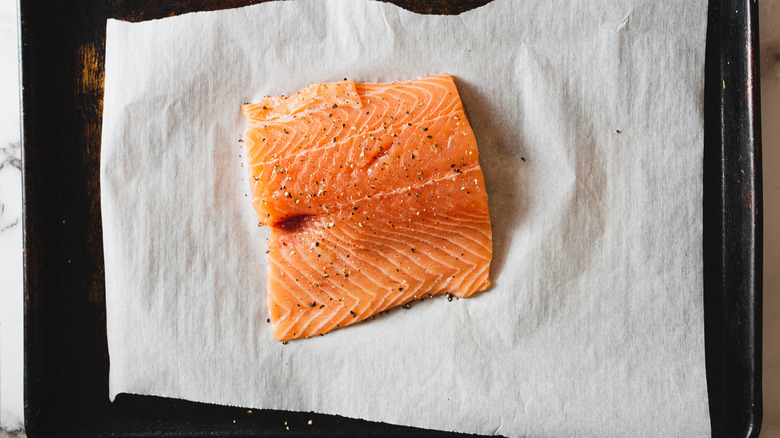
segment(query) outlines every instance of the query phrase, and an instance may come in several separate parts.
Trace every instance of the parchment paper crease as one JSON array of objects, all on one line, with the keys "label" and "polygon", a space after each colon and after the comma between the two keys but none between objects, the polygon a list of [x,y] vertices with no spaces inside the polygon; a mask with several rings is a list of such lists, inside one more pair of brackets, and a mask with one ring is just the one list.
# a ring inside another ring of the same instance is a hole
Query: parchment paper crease
[{"label": "parchment paper crease", "polygon": [[[248,407],[320,412],[434,429],[518,436],[709,436],[703,333],[701,222],[702,104],[707,1],[639,0],[628,1],[500,0],[456,16],[418,15],[382,2],[338,0],[267,3],[235,10],[194,14],[134,24],[110,20],[107,24],[104,116],[101,171],[111,398],[121,391]],[[273,342],[265,308],[265,228],[259,228],[249,201],[241,138],[245,126],[239,106],[267,95],[290,94],[311,83],[348,78],[363,81],[403,80],[446,72],[454,76],[478,141],[494,229],[493,289],[465,300],[432,299],[326,336],[284,344]]]}]

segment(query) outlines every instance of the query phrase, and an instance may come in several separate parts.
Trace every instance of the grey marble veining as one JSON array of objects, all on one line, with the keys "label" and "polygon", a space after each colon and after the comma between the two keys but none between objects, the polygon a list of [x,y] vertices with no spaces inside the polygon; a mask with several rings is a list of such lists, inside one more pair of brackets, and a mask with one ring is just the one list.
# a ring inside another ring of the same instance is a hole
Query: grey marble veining
[{"label": "grey marble veining", "polygon": [[10,143],[6,146],[0,148],[0,170],[1,170],[8,166],[13,167],[21,171],[21,145],[18,141],[14,143]]},{"label": "grey marble veining", "polygon": [[[16,133],[18,140],[0,143],[0,438],[25,436],[22,427],[23,423],[22,404],[23,375],[22,294],[23,289],[22,256],[22,199],[21,154],[20,142]],[[3,137],[8,138],[11,133],[2,132]]]},{"label": "grey marble veining", "polygon": [[22,188],[19,96],[20,92],[17,61],[18,57],[18,38],[16,1],[0,1],[0,438],[24,436],[23,425],[23,325],[22,317],[23,305],[22,216]]},{"label": "grey marble veining", "polygon": [[[0,233],[7,231],[14,227],[21,226],[21,206],[11,205],[7,198],[5,187],[0,187]],[[0,146],[0,172],[14,172],[14,175],[21,178],[21,150],[20,141]]]}]

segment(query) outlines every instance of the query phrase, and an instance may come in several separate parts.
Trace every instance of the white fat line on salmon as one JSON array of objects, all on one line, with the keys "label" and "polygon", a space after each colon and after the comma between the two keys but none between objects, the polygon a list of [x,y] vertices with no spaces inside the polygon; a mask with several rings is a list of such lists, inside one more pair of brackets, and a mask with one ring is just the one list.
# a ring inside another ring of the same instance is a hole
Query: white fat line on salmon
[{"label": "white fat line on salmon", "polygon": [[[315,147],[297,152],[267,161],[258,161],[250,163],[250,167],[263,165],[261,166],[269,165],[286,160],[294,160],[303,155],[325,151],[334,148],[342,146],[358,137],[364,136],[373,137],[373,141],[380,141],[383,136],[375,134],[381,134],[387,131],[387,135],[391,135],[391,129],[408,127],[408,120],[400,120],[398,123],[382,124],[390,129],[383,129],[381,125],[377,128],[369,131],[354,132],[334,142],[331,137],[331,133],[329,130],[327,135],[323,135],[323,141]],[[462,116],[465,121],[465,115],[461,109],[455,109],[449,113],[430,118],[422,119],[414,124],[421,125],[432,124],[440,119],[450,117],[458,117]],[[292,141],[293,135],[283,144],[287,145]],[[253,158],[258,154],[251,154]],[[288,149],[295,150],[294,146]],[[272,147],[266,142],[267,147]],[[247,150],[252,151],[252,146]],[[287,152],[282,149],[281,153]],[[296,131],[289,131],[294,134]],[[250,156],[250,151],[246,154]]]},{"label": "white fat line on salmon", "polygon": [[[411,84],[399,86],[388,86],[379,91],[373,90],[360,93],[348,100],[342,99],[341,105],[319,96],[302,101],[299,106],[293,107],[293,111],[285,114],[278,114],[264,105],[262,110],[270,112],[266,115],[251,114],[252,109],[260,107],[261,103],[248,104],[247,116],[250,126],[275,122],[276,124],[290,122],[316,112],[321,112],[327,110],[337,110],[341,108],[361,109],[369,105],[372,97],[376,100],[388,101],[388,94],[392,98],[393,94],[408,95],[413,96],[410,100],[418,102],[419,106],[427,109],[429,105],[422,105],[420,95],[426,96],[428,103],[437,101],[441,107],[442,102],[448,102],[453,105],[459,104],[461,99],[433,99],[439,94],[449,95],[448,87],[428,82],[441,89],[440,93],[433,93],[428,89],[415,84]],[[417,94],[412,93],[409,89],[421,91]],[[364,94],[361,99],[360,94]],[[271,107],[279,106],[278,104]]]},{"label": "white fat line on salmon", "polygon": [[[450,95],[446,88],[439,93],[433,93],[428,91],[428,89],[420,89],[421,93],[414,93],[410,89],[415,87],[405,87],[386,90],[386,94],[380,95],[379,100],[385,102],[391,101],[394,99],[399,102],[414,102],[413,108],[426,113],[435,113],[437,108],[441,108],[445,103],[449,106],[460,107],[461,105],[460,99],[435,99],[440,93],[446,96]],[[432,102],[437,102],[437,107],[433,109],[429,108]],[[424,101],[428,103],[425,106],[422,102]],[[372,99],[365,99],[369,102]]]},{"label": "white fat line on salmon", "polygon": [[449,89],[449,84],[454,82],[449,74],[441,74],[408,81],[376,84],[378,83],[359,82],[355,82],[356,89],[359,94],[362,94],[366,97],[380,95],[393,90],[403,87],[418,88],[422,88],[420,84],[429,84],[438,88]]},{"label": "white fat line on salmon", "polygon": [[[465,233],[461,233],[453,231],[451,232],[443,227],[435,227],[431,225],[418,223],[416,227],[422,231],[426,231],[429,235],[436,235],[436,231],[446,232],[450,236],[439,236],[453,243],[453,238],[463,238],[482,248],[486,252],[492,250],[477,239]],[[468,254],[473,257],[482,258],[479,254],[470,250],[463,246],[459,246],[458,249],[463,254]],[[482,234],[484,237],[488,237],[486,233],[476,227],[471,227],[474,233]],[[468,262],[463,258],[467,256],[463,255],[464,256],[453,256],[465,262]],[[436,222],[435,220],[429,220],[429,222]],[[461,226],[460,229],[466,228]],[[446,250],[446,246],[442,248]],[[453,251],[449,252],[453,255]],[[454,252],[456,255],[458,251]]]},{"label": "white fat line on salmon", "polygon": [[[280,273],[284,274],[279,276],[279,278],[284,277],[290,278],[289,285],[300,290],[305,294],[310,295],[308,291],[304,286],[304,283],[319,279],[320,276],[317,270],[310,270],[306,272],[302,271],[296,267],[297,260],[292,260],[284,256],[286,263],[285,265],[289,270],[284,267],[275,259],[269,258],[269,265],[273,264]],[[331,301],[338,301],[340,297],[324,290],[322,291],[327,294]],[[305,304],[302,300],[297,304]]]},{"label": "white fat line on salmon", "polygon": [[[489,275],[489,263],[483,263],[481,269],[473,269],[465,275],[461,277],[461,282],[456,288],[462,290],[472,290],[478,287],[484,283],[485,277]],[[467,278],[471,280],[467,284],[466,282]]]},{"label": "white fat line on salmon", "polygon": [[[317,133],[322,126],[332,126],[337,125],[340,118],[336,117],[335,121],[324,123],[328,120],[321,120],[314,118],[307,123],[303,121],[301,116],[296,117],[292,117],[269,119],[252,119],[248,121],[248,127],[253,129],[265,131],[280,127],[278,126],[288,127],[288,125],[299,124],[309,125],[313,122],[317,122]],[[367,121],[373,119],[376,121],[384,120],[385,116],[394,120],[395,116],[387,116],[390,105],[381,105],[376,103],[370,104],[368,103],[359,108],[352,108],[360,111],[360,119]],[[426,108],[422,110],[418,108],[412,107],[414,111],[414,116],[419,118],[420,114],[441,113],[446,109],[448,114],[458,110],[463,111],[461,102],[447,99],[436,99],[439,103],[437,107],[437,111],[433,111]],[[326,119],[331,120],[334,113],[332,111]],[[412,116],[412,111],[406,111],[406,115]],[[362,111],[367,111],[369,114],[363,114]]]},{"label": "white fat line on salmon", "polygon": [[[386,266],[391,268],[396,267],[396,271],[399,272],[403,262],[399,263],[395,263],[388,256],[386,252],[381,252],[377,250],[364,250],[364,252],[370,252],[375,259],[384,261],[371,265],[375,272],[380,274],[372,277],[365,275],[362,276],[363,280],[371,282],[374,286],[370,291],[375,292],[377,290],[386,292],[382,299],[386,299],[389,294],[384,289],[382,285],[376,281],[379,276],[384,276],[385,283],[397,277],[393,273],[389,273],[381,267]],[[400,256],[411,266],[416,267],[425,271],[426,267],[418,263],[407,254],[398,249],[397,246],[386,246],[385,249],[393,252]],[[420,291],[426,282],[418,278],[412,277],[408,279],[404,279],[403,284],[407,291]],[[431,279],[434,283],[446,277],[440,273],[435,279]],[[368,291],[359,284],[353,281],[351,284],[360,288],[368,293]],[[355,236],[350,236],[346,229],[343,233],[350,239],[354,240]],[[342,259],[345,264],[352,264],[349,262]],[[399,300],[397,297],[391,304]],[[451,278],[446,275],[447,281]],[[442,263],[437,264],[442,265]],[[394,305],[388,307],[393,307]]]},{"label": "white fat line on salmon", "polygon": [[350,207],[370,199],[376,200],[388,196],[399,194],[418,189],[443,181],[452,180],[456,178],[465,176],[473,172],[482,171],[478,164],[475,164],[460,173],[452,173],[444,171],[441,172],[444,176],[436,178],[436,174],[426,181],[415,185],[395,189],[391,191],[378,193],[365,196],[355,200],[347,202],[339,203],[334,202],[331,208],[337,210],[346,207]]},{"label": "white fat line on salmon", "polygon": [[[350,91],[347,91],[347,97],[339,97],[337,103],[328,98],[315,93],[313,98],[300,97],[299,93],[311,90],[311,85],[288,97],[281,96],[273,98],[266,98],[267,102],[260,108],[271,113],[270,118],[251,117],[249,121],[267,121],[287,119],[288,121],[311,113],[321,111],[325,108],[329,108],[332,103],[333,110],[340,107],[357,108],[363,107],[358,89],[363,88],[363,98],[366,99],[370,97],[383,96],[394,92],[410,94],[416,98],[416,94],[409,92],[407,88],[418,90],[423,94],[429,96],[436,95],[422,85],[426,84],[441,89],[446,94],[450,94],[449,87],[451,76],[447,74],[442,74],[410,81],[381,84],[374,84],[348,81],[356,91],[356,96],[352,96]],[[301,101],[291,106],[287,114],[276,114],[273,109],[289,102],[289,98],[297,99]],[[246,105],[251,108],[260,107],[260,103]],[[333,83],[333,85],[345,83],[341,81]],[[331,85],[327,84],[318,84],[319,87]],[[433,98],[427,101],[432,102]]]},{"label": "white fat line on salmon", "polygon": [[[421,183],[399,188],[388,192],[381,192],[368,195],[352,201],[340,202],[333,201],[333,205],[324,207],[327,210],[339,210],[348,207],[354,206],[369,199],[380,199],[386,196],[395,195],[413,191],[435,183],[454,179],[459,177],[463,177],[467,181],[463,184],[473,184],[468,180],[471,173],[482,171],[477,162],[469,166],[457,173],[452,173],[448,170],[439,170]],[[475,177],[474,184],[480,186],[478,181]],[[320,189],[323,194],[327,192]],[[308,184],[311,185],[311,178]],[[316,216],[318,214],[311,214]]]},{"label": "white fat line on salmon", "polygon": [[[425,265],[418,261],[413,257],[411,252],[407,252],[400,249],[408,246],[408,242],[403,239],[407,234],[389,230],[384,230],[381,236],[378,235],[374,237],[375,241],[382,243],[385,251],[395,253],[412,266],[415,266],[424,271],[426,270],[431,271],[430,264]],[[444,267],[453,270],[457,270],[455,266],[433,259],[430,254],[423,254],[419,252],[414,252],[418,259],[426,259],[440,267]],[[396,266],[389,258],[386,254],[377,250],[367,250],[373,253],[375,258],[381,258],[387,260],[388,266]],[[388,274],[380,265],[372,265],[372,267],[391,279],[393,278],[393,273]],[[360,237],[357,235],[351,235],[348,229],[343,229],[340,231],[353,241]],[[389,236],[400,236],[400,239],[394,239]],[[384,241],[390,241],[396,245],[388,244]],[[436,247],[431,250],[436,251]],[[402,263],[397,264],[399,267]]]},{"label": "white fat line on salmon", "polygon": [[[304,272],[294,266],[297,264],[292,260],[285,257],[288,266],[300,274],[299,278],[294,276],[289,278],[296,278],[317,280],[321,277],[321,273],[315,269],[310,269]],[[349,245],[340,245],[335,249],[344,248],[350,253],[350,257],[338,256],[340,262],[353,268],[352,275],[354,276],[356,272],[360,272],[360,269],[348,259],[352,257],[357,260],[357,255],[348,249]],[[323,239],[338,244],[343,240],[332,231],[327,238],[323,237]],[[335,301],[339,301],[340,296],[331,294],[332,293],[321,288],[326,293]],[[375,283],[372,278],[365,278],[373,283],[375,287],[381,287],[379,283]],[[275,261],[274,263],[277,267],[288,275],[287,271],[281,268]],[[295,282],[297,288],[303,288],[301,282]],[[369,291],[361,287],[364,293],[370,295]],[[392,278],[389,274],[384,274],[389,278]],[[333,255],[339,254],[336,250]],[[304,267],[310,266],[307,263]],[[354,280],[350,283],[354,284]],[[330,284],[334,282],[327,282]]]},{"label": "white fat line on salmon", "polygon": [[[395,277],[393,273],[385,270],[382,266],[387,266],[394,267],[402,264],[396,264],[388,257],[386,252],[382,252],[378,250],[365,248],[361,248],[362,255],[368,254],[372,255],[374,259],[382,259],[386,262],[371,265],[372,268],[386,277],[386,280],[391,280]],[[343,227],[337,231],[331,232],[330,240],[334,240],[338,245],[342,242],[358,241],[359,234],[351,234],[351,231],[359,232],[355,229],[350,227]],[[358,254],[350,249],[350,245],[344,244],[340,245],[352,257],[341,257],[341,262],[350,266],[358,272],[362,272],[352,260],[359,260]],[[395,247],[388,247],[384,248],[387,252],[393,252],[401,257],[411,265],[415,265],[423,269],[424,267],[411,258],[411,254],[406,253]],[[362,277],[372,282],[378,288],[382,288],[381,284],[376,282],[373,277],[363,274]],[[339,234],[344,234],[346,238],[339,237]],[[365,259],[370,257],[362,257]]]},{"label": "white fat line on salmon", "polygon": [[[268,154],[273,150],[273,158],[269,161],[263,161],[252,163],[252,165],[262,165],[297,157],[310,152],[323,151],[344,145],[358,137],[368,137],[375,141],[382,139],[382,135],[376,136],[388,130],[387,135],[398,136],[388,132],[393,129],[402,131],[410,125],[410,119],[389,117],[395,124],[384,119],[388,116],[374,116],[377,120],[371,121],[371,117],[365,117],[358,129],[357,124],[351,124],[351,128],[346,129],[346,122],[342,123],[342,128],[334,130],[334,124],[319,124],[313,128],[310,124],[306,123],[302,130],[304,139],[310,134],[323,138],[316,146],[305,150],[299,147],[297,151],[292,141],[299,131],[297,127],[289,126],[291,131],[286,130],[287,125],[282,125],[285,133],[284,141],[280,140],[266,142],[264,136],[260,142],[252,140],[245,141],[247,148],[247,156],[253,158],[263,154]],[[434,114],[438,113],[441,115],[422,119],[413,117],[411,121],[418,126],[436,122],[442,118],[453,118],[457,120],[456,126],[460,126],[461,115],[465,121],[466,117],[461,106],[452,104],[450,108],[437,110]],[[377,124],[376,128],[363,131],[369,123]],[[345,129],[349,134],[338,141],[338,136]],[[267,130],[268,125],[263,123],[263,128],[255,127],[256,131]],[[323,134],[319,132],[320,126],[326,132]],[[429,134],[428,139],[434,139]],[[279,126],[275,126],[278,130]]]},{"label": "white fat line on salmon", "polygon": [[[431,266],[435,264],[439,268],[448,268],[457,271],[457,267],[442,260],[441,257],[435,258],[436,252],[442,252],[446,254],[446,252],[436,247],[432,246],[426,251],[415,251],[410,254],[398,250],[397,251],[401,256],[407,258],[413,264],[418,266],[423,270],[430,270]],[[374,238],[376,242],[382,242],[386,240],[397,244],[393,246],[385,244],[385,246],[393,249],[405,247],[409,243],[403,239],[409,236],[407,234],[390,230],[385,230],[382,235],[378,235]],[[419,260],[427,259],[429,263],[418,262],[411,254],[414,254]],[[399,236],[399,238],[392,238],[392,236]]]}]

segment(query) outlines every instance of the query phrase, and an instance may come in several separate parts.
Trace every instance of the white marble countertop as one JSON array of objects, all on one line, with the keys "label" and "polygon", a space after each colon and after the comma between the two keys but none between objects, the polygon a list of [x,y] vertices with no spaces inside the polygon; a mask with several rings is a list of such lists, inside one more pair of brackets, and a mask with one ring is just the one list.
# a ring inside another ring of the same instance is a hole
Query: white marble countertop
[{"label": "white marble countertop", "polygon": [[[17,60],[17,29],[16,2],[0,2],[0,437],[22,435],[23,403],[22,396],[23,360],[22,327],[22,292],[21,161],[19,116],[19,90]],[[761,437],[780,437],[780,4],[780,0],[763,0],[760,4],[761,75],[764,191],[764,278],[763,373],[764,415]]]},{"label": "white marble countertop", "polygon": [[22,323],[22,206],[21,163],[17,40],[17,19],[16,2],[0,0],[0,427],[0,438],[10,430],[21,428],[23,407],[22,380],[23,340]]}]

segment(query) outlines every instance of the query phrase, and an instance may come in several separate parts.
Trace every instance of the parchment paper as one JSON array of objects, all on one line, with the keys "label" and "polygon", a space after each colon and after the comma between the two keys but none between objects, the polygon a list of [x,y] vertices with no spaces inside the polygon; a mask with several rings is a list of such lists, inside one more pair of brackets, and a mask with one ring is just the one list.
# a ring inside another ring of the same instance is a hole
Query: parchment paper
[{"label": "parchment paper", "polygon": [[[701,227],[703,73],[707,1],[640,1],[500,0],[456,16],[418,15],[382,2],[337,0],[266,3],[241,9],[193,14],[138,24],[108,21],[101,175],[111,399],[119,392],[156,395],[237,406],[320,412],[434,429],[514,436],[704,436],[709,434],[703,337]],[[265,228],[259,228],[249,201],[239,105],[269,95],[290,94],[311,83],[337,80],[382,81],[404,80],[444,72],[454,75],[478,142],[494,229],[493,289],[465,300],[431,299],[325,336],[283,344],[273,341],[265,307]]]}]

